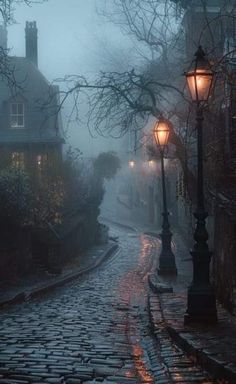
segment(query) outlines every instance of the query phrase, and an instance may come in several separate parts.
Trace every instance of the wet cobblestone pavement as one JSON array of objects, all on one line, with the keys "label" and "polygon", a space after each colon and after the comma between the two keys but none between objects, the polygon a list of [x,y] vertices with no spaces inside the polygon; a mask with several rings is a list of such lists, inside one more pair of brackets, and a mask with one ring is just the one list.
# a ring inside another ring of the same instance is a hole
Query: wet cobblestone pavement
[{"label": "wet cobblestone pavement", "polygon": [[150,331],[147,307],[147,275],[151,268],[155,254],[156,240],[119,228],[114,228],[112,234],[120,238],[120,249],[100,267],[86,276],[63,287],[42,298],[12,307],[0,313],[0,383],[10,384],[47,383],[55,384],[106,383],[156,383],[160,384],[171,383],[213,383],[201,369],[196,367],[171,341],[160,323],[160,332],[153,337]]}]

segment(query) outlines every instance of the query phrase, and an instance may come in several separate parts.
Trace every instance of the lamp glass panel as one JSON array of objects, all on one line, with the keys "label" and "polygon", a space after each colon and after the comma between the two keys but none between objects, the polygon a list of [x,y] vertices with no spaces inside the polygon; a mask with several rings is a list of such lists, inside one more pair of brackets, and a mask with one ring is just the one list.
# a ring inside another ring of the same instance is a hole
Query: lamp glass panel
[{"label": "lamp glass panel", "polygon": [[195,71],[189,72],[187,75],[187,82],[191,97],[193,101],[207,101],[210,93],[213,78],[213,74],[211,71],[207,70],[198,69]]},{"label": "lamp glass panel", "polygon": [[154,134],[157,145],[161,146],[162,147],[166,145],[167,145],[169,136],[169,127],[167,123],[165,122],[160,122],[155,126],[154,130]]}]

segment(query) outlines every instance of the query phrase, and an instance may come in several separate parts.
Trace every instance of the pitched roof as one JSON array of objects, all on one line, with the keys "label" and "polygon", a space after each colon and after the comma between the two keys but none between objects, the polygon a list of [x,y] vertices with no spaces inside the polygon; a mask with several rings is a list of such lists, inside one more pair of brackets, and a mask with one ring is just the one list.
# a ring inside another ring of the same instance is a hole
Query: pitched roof
[{"label": "pitched roof", "polygon": [[[45,142],[63,142],[60,113],[58,115],[59,95],[59,91],[58,87],[50,85],[48,81],[33,63],[23,57],[9,57],[7,60],[7,66],[10,70],[10,79],[13,84],[12,86],[8,84],[6,77],[2,76],[0,80],[0,138],[1,142]],[[7,113],[9,116],[9,109],[7,110],[6,105],[8,101],[17,101],[22,99],[26,106],[26,129],[9,129],[9,119],[7,122]]]}]

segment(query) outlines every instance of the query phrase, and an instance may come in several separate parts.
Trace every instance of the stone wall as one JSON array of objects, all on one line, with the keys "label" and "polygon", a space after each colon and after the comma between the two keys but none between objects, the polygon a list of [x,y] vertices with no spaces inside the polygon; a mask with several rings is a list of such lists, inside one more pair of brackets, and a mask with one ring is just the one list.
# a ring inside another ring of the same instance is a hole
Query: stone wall
[{"label": "stone wall", "polygon": [[32,267],[32,262],[31,243],[30,234],[28,229],[12,230],[6,230],[2,229],[0,236],[0,279],[13,281],[15,279],[28,273]]},{"label": "stone wall", "polygon": [[236,222],[233,222],[225,210],[221,208],[217,208],[215,215],[215,230],[214,243],[213,266],[213,275],[218,299],[222,302],[223,305],[233,313],[236,313]]}]

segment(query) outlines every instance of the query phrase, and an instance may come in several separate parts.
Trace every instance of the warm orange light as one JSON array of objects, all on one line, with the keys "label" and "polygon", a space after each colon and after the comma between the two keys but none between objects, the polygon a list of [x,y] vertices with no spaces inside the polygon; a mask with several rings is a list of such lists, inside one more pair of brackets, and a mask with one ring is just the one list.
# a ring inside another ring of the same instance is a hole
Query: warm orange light
[{"label": "warm orange light", "polygon": [[42,157],[43,156],[39,155],[37,157],[37,165],[40,167],[42,163]]},{"label": "warm orange light", "polygon": [[134,168],[135,164],[135,161],[134,160],[130,160],[129,162],[129,166],[130,168]]},{"label": "warm orange light", "polygon": [[187,76],[186,74],[188,87],[193,101],[207,101],[209,96],[213,78],[213,73],[209,71],[197,70],[196,71],[188,72]]},{"label": "warm orange light", "polygon": [[186,73],[186,77],[187,83],[190,93],[192,100],[198,102],[207,101],[209,97],[213,81],[214,74],[210,67],[209,63],[205,58],[205,53],[200,46],[198,50],[195,55],[196,59],[195,64],[193,69]]},{"label": "warm orange light", "polygon": [[153,378],[149,372],[148,372],[147,368],[143,359],[143,354],[144,354],[143,350],[140,345],[137,344],[132,346],[133,350],[133,352],[135,368],[137,372],[139,377],[141,378],[142,382],[149,383],[153,383]]},{"label": "warm orange light", "polygon": [[149,160],[148,163],[149,167],[152,168],[154,166],[155,162],[153,160]]},{"label": "warm orange light", "polygon": [[170,130],[168,122],[164,120],[160,120],[155,124],[153,132],[157,146],[159,146],[162,148],[166,146],[167,145],[170,132]]}]

